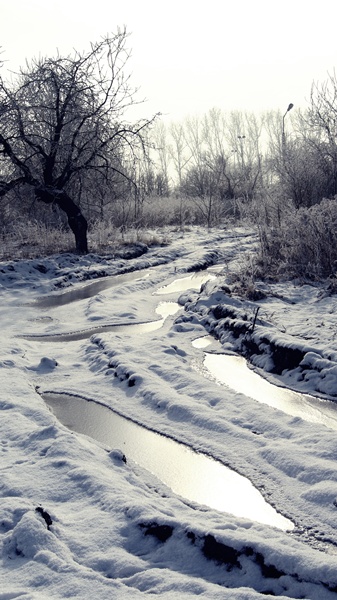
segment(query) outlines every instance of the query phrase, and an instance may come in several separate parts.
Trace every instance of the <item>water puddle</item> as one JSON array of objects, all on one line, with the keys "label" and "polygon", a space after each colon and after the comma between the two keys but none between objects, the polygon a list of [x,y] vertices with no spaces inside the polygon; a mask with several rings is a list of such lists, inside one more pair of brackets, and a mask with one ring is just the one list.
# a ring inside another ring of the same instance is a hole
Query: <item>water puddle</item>
[{"label": "water puddle", "polygon": [[116,333],[116,334],[123,333],[127,335],[139,334],[154,331],[162,327],[164,320],[159,318],[158,320],[149,322],[141,323],[108,324],[100,326],[96,326],[91,328],[69,332],[54,334],[29,334],[21,336],[22,338],[33,341],[46,342],[65,342],[78,341],[90,338],[92,335],[109,332]]},{"label": "water puddle", "polygon": [[194,273],[186,277],[175,280],[169,284],[159,288],[155,293],[155,295],[160,295],[180,292],[185,291],[189,289],[199,289],[201,285],[207,281],[216,279],[216,275],[213,275],[207,272],[201,272],[199,273]]},{"label": "water puddle", "polygon": [[178,311],[182,309],[182,308],[178,303],[174,302],[160,302],[156,308],[155,312],[159,315],[165,320],[168,316],[172,316],[176,314]]},{"label": "water puddle", "polygon": [[37,308],[50,308],[62,306],[77,301],[90,298],[96,295],[106,289],[130,282],[139,280],[149,276],[150,270],[144,270],[143,272],[135,271],[128,273],[101,278],[93,282],[82,285],[77,285],[73,288],[65,292],[52,294],[45,297],[39,298],[31,304],[33,306]]},{"label": "water puddle", "polygon": [[161,302],[156,308],[156,312],[161,318],[154,321],[139,323],[105,324],[77,331],[49,334],[27,334],[20,337],[33,341],[52,342],[61,342],[78,341],[89,338],[93,335],[103,333],[110,332],[118,334],[123,333],[128,335],[148,333],[160,329],[163,325],[167,317],[173,315],[182,308],[177,302]]},{"label": "water puddle", "polygon": [[300,393],[272,384],[250,369],[243,357],[233,355],[205,353],[204,365],[213,376],[222,384],[226,385],[234,390],[258,401],[280,410],[292,416],[299,417],[308,422],[322,424],[333,430],[337,430],[337,403]]},{"label": "water puddle", "polygon": [[213,338],[210,336],[203,336],[192,341],[192,346],[196,348],[201,349],[205,348],[214,342],[215,338]]},{"label": "water puddle", "polygon": [[147,429],[119,415],[104,405],[75,396],[45,392],[42,397],[60,422],[73,431],[87,435],[112,449],[117,448],[134,461],[157,477],[175,493],[188,500],[240,517],[266,524],[284,530],[290,530],[294,527],[291,521],[279,514],[276,510],[266,503],[262,496],[249,480],[207,456],[193,451],[186,446],[171,439]]}]

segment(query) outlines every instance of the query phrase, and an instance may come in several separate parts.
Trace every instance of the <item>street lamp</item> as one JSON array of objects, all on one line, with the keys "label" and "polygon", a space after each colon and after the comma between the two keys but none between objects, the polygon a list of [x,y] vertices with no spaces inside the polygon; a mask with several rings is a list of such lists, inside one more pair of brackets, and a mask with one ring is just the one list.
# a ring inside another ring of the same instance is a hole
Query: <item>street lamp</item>
[{"label": "street lamp", "polygon": [[240,153],[241,165],[242,169],[244,165],[243,145],[243,140],[247,139],[245,135],[238,135],[237,138],[239,140],[240,146]]},{"label": "street lamp", "polygon": [[284,115],[283,114],[282,125],[282,139],[284,145],[285,143],[285,118],[287,114],[293,107],[294,106],[293,103],[290,103]]}]

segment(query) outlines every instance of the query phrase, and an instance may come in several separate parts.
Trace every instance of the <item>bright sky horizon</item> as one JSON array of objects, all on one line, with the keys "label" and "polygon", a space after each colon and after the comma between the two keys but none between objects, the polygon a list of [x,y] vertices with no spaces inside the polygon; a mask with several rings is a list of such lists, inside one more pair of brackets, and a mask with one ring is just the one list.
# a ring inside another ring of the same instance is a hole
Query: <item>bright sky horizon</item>
[{"label": "bright sky horizon", "polygon": [[17,0],[11,3],[6,0],[0,0],[1,13],[0,42],[5,69],[17,70],[33,57],[69,54],[74,49],[83,51],[93,42],[125,25],[129,33],[128,46],[133,53],[127,67],[132,71],[131,85],[139,89],[136,99],[146,98],[146,102],[138,108],[140,116],[150,118],[154,113],[161,112],[167,121],[180,121],[190,115],[202,115],[215,106],[223,111],[242,110],[260,113],[266,110],[285,110],[291,101],[296,108],[308,106],[312,82],[324,83],[337,65],[336,25],[337,7],[336,0],[322,0],[314,5],[306,0],[212,0],[202,3],[196,0],[98,0],[88,3],[77,0]]}]

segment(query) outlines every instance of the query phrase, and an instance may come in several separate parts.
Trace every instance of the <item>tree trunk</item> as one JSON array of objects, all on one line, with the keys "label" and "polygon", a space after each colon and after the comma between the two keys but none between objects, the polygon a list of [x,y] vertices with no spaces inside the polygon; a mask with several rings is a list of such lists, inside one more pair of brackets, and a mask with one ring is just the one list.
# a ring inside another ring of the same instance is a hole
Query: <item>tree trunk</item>
[{"label": "tree trunk", "polygon": [[82,215],[80,211],[74,216],[68,216],[68,224],[75,236],[76,249],[79,254],[88,254],[87,233],[87,222],[83,215]]},{"label": "tree trunk", "polygon": [[86,254],[88,251],[87,238],[87,222],[85,218],[82,214],[79,208],[68,195],[66,192],[59,190],[39,189],[34,190],[37,199],[49,204],[54,202],[67,214],[68,222],[70,228],[74,234],[77,252],[81,254]]}]

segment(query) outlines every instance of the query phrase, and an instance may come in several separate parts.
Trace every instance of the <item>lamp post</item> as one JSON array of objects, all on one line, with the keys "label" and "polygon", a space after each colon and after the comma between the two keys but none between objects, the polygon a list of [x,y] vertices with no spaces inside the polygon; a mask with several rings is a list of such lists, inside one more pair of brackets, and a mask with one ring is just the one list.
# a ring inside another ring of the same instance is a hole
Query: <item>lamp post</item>
[{"label": "lamp post", "polygon": [[241,166],[242,170],[244,166],[244,161],[243,144],[243,140],[245,140],[246,136],[244,135],[239,135],[238,138],[240,146],[240,152]]},{"label": "lamp post", "polygon": [[282,139],[283,147],[285,144],[285,118],[288,113],[293,107],[294,106],[293,103],[290,103],[284,115],[283,114],[282,125]]}]

